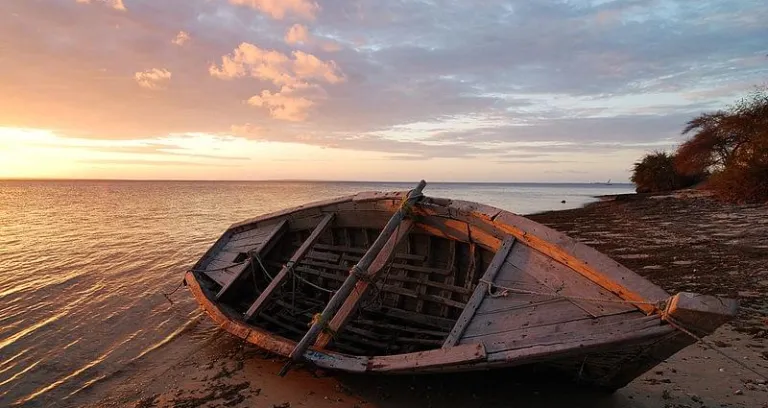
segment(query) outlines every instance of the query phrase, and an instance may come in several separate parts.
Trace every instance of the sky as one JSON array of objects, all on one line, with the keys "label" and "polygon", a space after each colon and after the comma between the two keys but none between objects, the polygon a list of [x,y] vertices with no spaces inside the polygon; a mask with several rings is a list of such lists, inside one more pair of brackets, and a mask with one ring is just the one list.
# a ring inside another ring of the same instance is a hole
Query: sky
[{"label": "sky", "polygon": [[49,178],[255,180],[269,179],[587,182],[626,181],[633,162],[647,152],[676,147],[684,122],[699,113],[723,107],[768,80],[768,9],[763,0],[706,1],[632,0],[623,1],[289,0],[1,0],[0,5],[0,178]]}]

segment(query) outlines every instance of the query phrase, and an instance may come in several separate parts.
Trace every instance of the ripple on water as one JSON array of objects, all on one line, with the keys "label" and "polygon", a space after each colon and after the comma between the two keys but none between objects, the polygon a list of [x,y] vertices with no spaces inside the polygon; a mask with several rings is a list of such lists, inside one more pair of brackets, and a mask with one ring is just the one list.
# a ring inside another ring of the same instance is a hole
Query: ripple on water
[{"label": "ripple on water", "polygon": [[[0,407],[19,401],[43,406],[58,402],[118,372],[129,364],[189,332],[190,340],[202,342],[217,336],[216,326],[201,317],[194,301],[183,291],[178,291],[171,307],[161,294],[177,286],[183,273],[230,224],[264,213],[309,202],[368,190],[406,190],[411,184],[232,182],[124,182],[99,181],[13,182],[0,181],[0,366]],[[560,200],[579,206],[595,195],[630,192],[628,187],[614,186],[448,185],[431,185],[431,195],[474,200],[523,213],[561,208]]]}]

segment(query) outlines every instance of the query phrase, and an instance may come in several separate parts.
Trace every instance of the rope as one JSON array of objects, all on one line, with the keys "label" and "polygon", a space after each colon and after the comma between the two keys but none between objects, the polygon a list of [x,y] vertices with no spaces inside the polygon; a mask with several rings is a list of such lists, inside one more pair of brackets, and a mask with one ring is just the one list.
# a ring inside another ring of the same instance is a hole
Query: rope
[{"label": "rope", "polygon": [[170,296],[174,294],[180,288],[185,284],[184,280],[183,280],[170,292],[166,292],[168,293],[161,292],[161,293],[172,306],[175,303],[171,300]]},{"label": "rope", "polygon": [[768,380],[768,376],[747,365],[744,363],[720,350],[701,337],[683,327],[682,324],[670,316],[666,316],[665,321],[671,326],[696,340],[708,348],[714,351],[743,368],[755,374],[764,380]]},{"label": "rope", "polygon": [[[638,304],[643,304],[652,305],[659,309],[663,309],[662,305],[663,301],[655,302],[635,300],[597,298],[563,295],[558,293],[534,291],[507,287],[499,285],[485,279],[481,279],[478,281],[487,284],[488,296],[495,298],[508,296],[509,293],[513,293],[535,295],[554,297],[571,300],[584,301],[598,303],[603,303]],[[503,289],[499,292],[495,294],[494,289]]]}]

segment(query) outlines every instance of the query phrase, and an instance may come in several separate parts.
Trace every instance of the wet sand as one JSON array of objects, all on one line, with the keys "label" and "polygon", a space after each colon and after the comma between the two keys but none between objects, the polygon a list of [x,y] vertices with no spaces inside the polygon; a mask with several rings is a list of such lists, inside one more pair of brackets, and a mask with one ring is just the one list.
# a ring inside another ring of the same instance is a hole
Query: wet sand
[{"label": "wet sand", "polygon": [[[543,407],[627,407],[638,408],[665,407],[768,407],[768,386],[754,374],[699,344],[685,349],[614,394],[605,394],[549,378],[544,380],[523,369],[439,376],[353,376],[306,369],[293,369],[285,379],[276,376],[283,362],[212,328],[206,316],[200,316],[198,326],[191,327],[172,342],[143,357],[116,374],[90,387],[65,405],[101,407],[384,407],[439,407],[446,406],[479,407],[532,406]],[[592,204],[584,208],[538,214],[529,218],[553,227],[599,249],[671,292],[684,290],[739,297],[743,305],[755,310],[768,310],[768,206],[731,206],[719,204],[699,193],[638,199],[623,197]],[[718,349],[768,374],[768,319],[753,310],[742,310],[737,320],[707,337]],[[201,333],[213,333],[204,343],[193,338]],[[169,314],[177,306],[168,304]],[[174,296],[189,296],[181,291]]]}]

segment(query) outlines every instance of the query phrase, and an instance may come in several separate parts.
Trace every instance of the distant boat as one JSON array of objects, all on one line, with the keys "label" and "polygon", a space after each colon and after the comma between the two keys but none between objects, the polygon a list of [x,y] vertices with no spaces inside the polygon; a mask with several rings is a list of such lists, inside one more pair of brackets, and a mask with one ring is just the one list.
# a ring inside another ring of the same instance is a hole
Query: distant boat
[{"label": "distant boat", "polygon": [[695,340],[673,326],[683,327],[701,337],[710,333],[737,313],[734,300],[684,293],[673,296],[599,252],[556,231],[515,214],[475,202],[425,197],[421,193],[424,183],[411,192],[382,193],[370,192],[314,203],[269,214],[230,226],[185,276],[186,285],[208,315],[225,330],[268,351],[324,368],[359,373],[367,372],[405,374],[467,371],[534,364],[563,372],[579,382],[617,390]]},{"label": "distant boat", "polygon": [[611,185],[612,183],[611,184],[611,179],[607,179],[609,180],[604,184],[608,185]]}]

